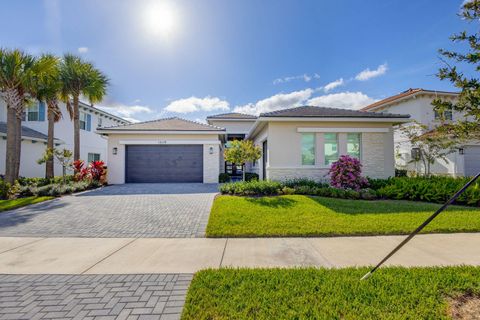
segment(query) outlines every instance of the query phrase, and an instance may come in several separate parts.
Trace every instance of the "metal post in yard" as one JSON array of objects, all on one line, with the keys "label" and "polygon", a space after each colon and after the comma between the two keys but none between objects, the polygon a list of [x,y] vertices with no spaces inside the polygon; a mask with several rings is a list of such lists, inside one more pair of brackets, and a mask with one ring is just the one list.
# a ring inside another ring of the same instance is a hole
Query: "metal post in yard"
[{"label": "metal post in yard", "polygon": [[436,217],[457,199],[462,193],[480,177],[480,172],[475,176],[457,192],[443,205],[424,222],[418,227],[407,237],[399,244],[388,254],[373,268],[360,279],[362,280],[368,279],[382,264],[383,264],[400,249],[407,243],[425,227]]}]

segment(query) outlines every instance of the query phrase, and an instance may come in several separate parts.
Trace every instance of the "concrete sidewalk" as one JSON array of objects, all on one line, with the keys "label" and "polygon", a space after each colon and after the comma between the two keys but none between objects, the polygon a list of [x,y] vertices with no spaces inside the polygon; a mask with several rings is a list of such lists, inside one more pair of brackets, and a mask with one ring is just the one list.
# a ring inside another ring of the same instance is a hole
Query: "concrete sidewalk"
[{"label": "concrete sidewalk", "polygon": [[[0,238],[0,274],[132,274],[155,273],[192,273],[205,268],[234,267],[303,267],[307,266],[326,267],[364,266],[374,264],[406,236],[377,236],[372,237],[298,238],[205,239],[131,238],[20,238],[7,237]],[[480,265],[480,233],[462,233],[460,234],[438,234],[417,236],[389,261],[389,265],[415,266]]]}]

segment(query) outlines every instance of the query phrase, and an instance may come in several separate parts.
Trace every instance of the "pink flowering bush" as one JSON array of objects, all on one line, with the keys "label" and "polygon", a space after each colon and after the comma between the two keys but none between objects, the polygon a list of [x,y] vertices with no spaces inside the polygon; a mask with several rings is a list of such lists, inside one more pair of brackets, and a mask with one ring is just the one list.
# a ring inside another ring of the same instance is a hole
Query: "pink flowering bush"
[{"label": "pink flowering bush", "polygon": [[368,180],[364,177],[361,176],[361,169],[362,165],[358,159],[347,155],[341,155],[339,160],[333,163],[329,171],[330,179],[330,183],[333,187],[341,189],[352,189],[358,191],[363,188],[368,186]]}]

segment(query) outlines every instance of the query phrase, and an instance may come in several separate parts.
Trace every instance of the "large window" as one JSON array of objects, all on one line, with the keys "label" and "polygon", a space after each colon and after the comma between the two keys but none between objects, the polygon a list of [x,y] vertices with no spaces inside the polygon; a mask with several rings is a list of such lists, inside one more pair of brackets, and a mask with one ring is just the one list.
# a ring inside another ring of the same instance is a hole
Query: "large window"
[{"label": "large window", "polygon": [[358,159],[360,159],[361,155],[361,134],[359,133],[347,133],[347,154]]},{"label": "large window", "polygon": [[453,114],[452,109],[446,109],[443,111],[443,115],[439,112],[436,110],[434,110],[434,116],[435,120],[453,120]]},{"label": "large window", "polygon": [[337,133],[325,133],[324,136],[324,150],[325,160],[324,164],[329,165],[338,160],[338,137]]},{"label": "large window", "polygon": [[315,134],[313,133],[303,133],[301,139],[302,163],[302,165],[315,165]]}]

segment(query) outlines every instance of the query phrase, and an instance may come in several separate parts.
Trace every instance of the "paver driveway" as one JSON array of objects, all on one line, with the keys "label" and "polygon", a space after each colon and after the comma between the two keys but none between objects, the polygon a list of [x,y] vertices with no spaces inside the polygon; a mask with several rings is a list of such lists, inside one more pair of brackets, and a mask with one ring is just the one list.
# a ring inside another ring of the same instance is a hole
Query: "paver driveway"
[{"label": "paver driveway", "polygon": [[0,236],[70,237],[203,237],[212,203],[217,191],[217,185],[199,184],[127,184],[111,186],[71,196],[66,196],[50,201],[7,212],[0,213]]}]

